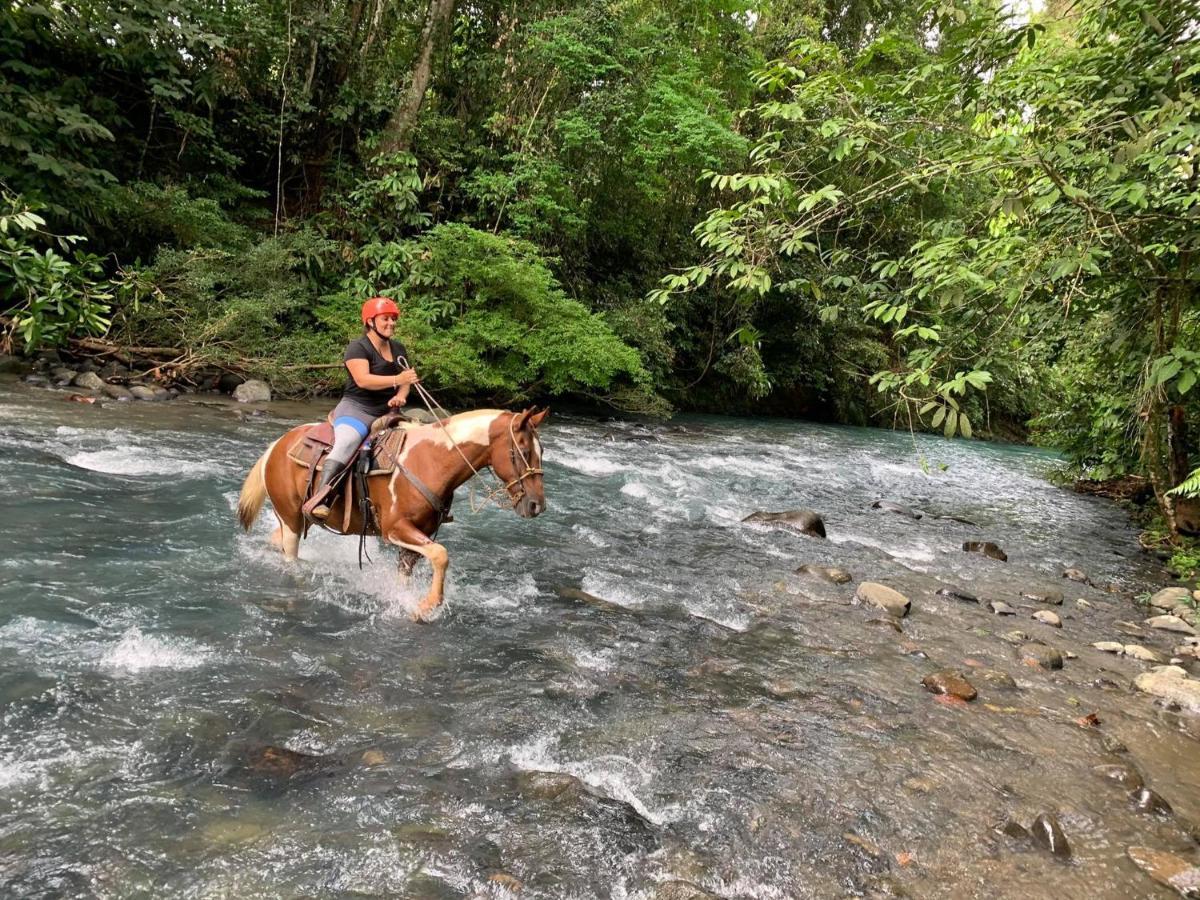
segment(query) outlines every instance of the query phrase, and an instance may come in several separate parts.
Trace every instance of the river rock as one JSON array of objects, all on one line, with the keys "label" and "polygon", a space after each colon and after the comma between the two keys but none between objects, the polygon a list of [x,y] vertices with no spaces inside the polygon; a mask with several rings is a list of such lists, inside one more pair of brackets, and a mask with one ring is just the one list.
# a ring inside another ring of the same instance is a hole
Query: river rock
[{"label": "river rock", "polygon": [[965,602],[978,603],[980,599],[975,595],[958,587],[945,587],[937,590],[937,594]]},{"label": "river rock", "polygon": [[1036,602],[1060,606],[1063,604],[1064,597],[1061,591],[1053,589],[1027,589],[1021,591],[1021,596],[1026,599]]},{"label": "river rock", "polygon": [[1190,635],[1195,635],[1197,630],[1177,616],[1173,615],[1160,615],[1146,619],[1144,623],[1152,628],[1180,633]]},{"label": "river rock", "polygon": [[893,589],[877,583],[863,582],[858,587],[855,594],[855,601],[862,603],[866,603],[882,609],[898,618],[904,617],[910,610],[911,602],[907,597]]},{"label": "river rock", "polygon": [[1124,645],[1119,642],[1111,641],[1103,641],[1092,643],[1093,648],[1106,652],[1120,654],[1124,652]]},{"label": "river rock", "polygon": [[1033,664],[1044,669],[1054,670],[1063,668],[1063,657],[1059,651],[1046,645],[1033,643],[1026,643],[1019,650],[1019,654],[1022,660],[1028,664]]},{"label": "river rock", "polygon": [[98,370],[98,375],[106,381],[114,379],[124,379],[129,377],[130,373],[130,369],[118,361],[110,361]]},{"label": "river rock", "polygon": [[1173,655],[1179,657],[1190,659],[1200,659],[1200,645],[1192,644],[1183,644],[1174,648]]},{"label": "river rock", "polygon": [[826,534],[825,527],[821,516],[812,510],[801,509],[778,512],[770,512],[758,511],[744,518],[741,522],[781,527],[810,536],[825,538]]},{"label": "river rock", "polygon": [[979,553],[993,559],[1006,562],[1008,559],[1007,555],[998,545],[993,542],[987,541],[968,541],[963,543],[962,547],[963,551]]},{"label": "river rock", "polygon": [[522,793],[534,798],[552,800],[563,799],[586,793],[586,788],[581,780],[573,776],[563,773],[536,771],[527,771],[519,774],[517,781]]},{"label": "river rock", "polygon": [[9,354],[0,353],[0,373],[5,374],[21,375],[26,373],[31,369],[31,364],[26,360],[20,357]]},{"label": "river rock", "polygon": [[1138,644],[1129,644],[1123,646],[1123,652],[1126,656],[1146,662],[1165,663],[1166,661],[1162,655],[1155,651]]},{"label": "river rock", "polygon": [[268,384],[256,379],[250,379],[236,386],[232,392],[233,398],[239,402],[245,403],[254,402],[270,402],[271,394]]},{"label": "river rock", "polygon": [[1002,633],[998,636],[1006,642],[1012,644],[1019,644],[1030,640],[1030,636],[1024,632],[1019,630],[1014,630]]},{"label": "river rock", "polygon": [[1062,574],[1063,577],[1075,582],[1086,584],[1091,584],[1090,580],[1087,574],[1081,570],[1076,568],[1067,568]]},{"label": "river rock", "polygon": [[1027,842],[1031,840],[1031,836],[1028,830],[1015,820],[1009,818],[999,829],[1003,834],[1018,841]]},{"label": "river rock", "polygon": [[990,601],[988,605],[992,612],[997,615],[1015,615],[1017,611],[1014,607],[1002,601]]},{"label": "river rock", "polygon": [[1136,811],[1162,815],[1170,815],[1173,811],[1169,803],[1155,792],[1143,786],[1131,792],[1130,797]]},{"label": "river rock", "polygon": [[835,567],[827,567],[811,564],[806,564],[796,568],[795,573],[811,575],[836,584],[843,584],[852,581],[852,575],[843,569]]},{"label": "river rock", "polygon": [[1115,782],[1128,791],[1138,791],[1144,786],[1144,781],[1141,775],[1131,766],[1123,764],[1107,764],[1093,767],[1093,772],[1107,779]]},{"label": "river rock", "polygon": [[1185,670],[1177,666],[1159,666],[1149,672],[1142,673],[1135,678],[1134,683],[1137,689],[1175,704],[1191,712],[1200,712],[1200,680],[1190,678]]},{"label": "river rock", "polygon": [[1039,610],[1030,617],[1036,620],[1052,627],[1058,628],[1062,628],[1062,622],[1059,616],[1053,612],[1048,610]]},{"label": "river rock", "polygon": [[1038,815],[1030,826],[1030,830],[1034,843],[1058,857],[1068,859],[1071,855],[1071,850],[1066,837],[1056,817],[1050,814],[1043,813]]},{"label": "river rock", "polygon": [[1143,847],[1129,847],[1126,852],[1129,858],[1140,868],[1155,881],[1176,891],[1185,898],[1200,898],[1200,867],[1189,861],[1174,854]]},{"label": "river rock", "polygon": [[105,383],[96,373],[84,371],[76,375],[73,381],[74,385],[88,390],[99,391],[103,390]]},{"label": "river rock", "polygon": [[37,373],[31,373],[23,377],[23,382],[30,385],[44,387],[48,386],[51,382],[48,376]]},{"label": "river rock", "polygon": [[872,503],[872,508],[894,513],[916,520],[921,519],[924,514],[922,512],[892,501],[884,499],[880,499]]},{"label": "river rock", "polygon": [[1155,608],[1170,611],[1181,602],[1185,602],[1191,597],[1191,592],[1185,587],[1166,587],[1157,592],[1149,599],[1149,605]]},{"label": "river rock", "polygon": [[944,670],[928,674],[922,681],[923,686],[932,693],[952,696],[967,701],[971,701],[977,697],[977,691],[966,679],[961,673],[951,670]]},{"label": "river rock", "polygon": [[157,399],[156,392],[151,388],[144,385],[134,385],[129,388],[131,395],[138,400],[147,401],[153,401]]},{"label": "river rock", "polygon": [[128,401],[134,399],[133,393],[127,388],[121,385],[105,383],[101,386],[101,391],[104,395],[117,400]]}]

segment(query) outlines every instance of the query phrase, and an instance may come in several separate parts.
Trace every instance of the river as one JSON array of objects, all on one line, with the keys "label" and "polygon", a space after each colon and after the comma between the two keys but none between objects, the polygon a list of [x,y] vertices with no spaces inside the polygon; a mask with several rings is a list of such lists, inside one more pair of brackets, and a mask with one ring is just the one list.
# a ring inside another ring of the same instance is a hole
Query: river
[{"label": "river", "polygon": [[[1140,552],[1124,511],[1047,483],[1054,456],[1028,448],[796,422],[690,417],[653,425],[552,415],[544,430],[547,512],[533,521],[494,507],[472,515],[464,488],[442,536],[451,556],[447,609],[431,626],[408,620],[423,583],[400,590],[393,555],[374,542],[360,572],[354,540],[313,534],[292,566],[267,547],[269,512],[245,535],[232,513],[244,473],[274,436],[325,409],[284,403],[253,411],[216,399],[86,406],[10,381],[0,385],[0,567],[0,894],[25,897],[413,897],[644,898],[689,896],[685,882],[724,898],[922,897],[1171,897],[1125,858],[1128,845],[1194,852],[1191,821],[1200,821],[1200,728],[1129,687],[1147,664],[1093,650],[1094,640],[1135,640],[1169,654],[1169,637],[1136,626],[1146,614],[1129,601],[1163,580]],[[1103,763],[1133,764],[1176,812],[1157,816],[1135,811],[1119,787],[1092,771]],[[998,832],[1010,818],[1026,825],[1040,812],[1057,816],[1073,850],[1068,861]],[[945,667],[993,673],[970,705],[939,702],[920,682]],[[914,604],[899,633],[878,613],[852,603],[857,582],[871,580],[900,589]],[[822,513],[828,540],[741,524],[752,511],[801,508]],[[1075,655],[1057,672],[1020,664],[1013,629]],[[1061,631],[1033,620],[1029,590],[1062,590]],[[855,579],[843,586],[793,572],[802,563],[843,566]],[[1007,551],[1008,563],[961,550],[964,540],[993,540]],[[883,497],[927,511],[920,521],[870,507]],[[976,593],[984,605],[935,593],[945,585]],[[1096,588],[1063,579],[1065,567],[1084,569]],[[986,600],[1005,600],[1017,615],[993,616]]]}]

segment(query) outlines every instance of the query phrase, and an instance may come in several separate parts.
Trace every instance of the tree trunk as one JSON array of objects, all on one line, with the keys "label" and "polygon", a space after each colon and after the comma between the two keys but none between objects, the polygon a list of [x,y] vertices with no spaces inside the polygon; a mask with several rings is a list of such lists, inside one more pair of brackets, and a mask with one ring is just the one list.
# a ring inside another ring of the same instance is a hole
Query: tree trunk
[{"label": "tree trunk", "polygon": [[453,13],[456,0],[429,0],[425,23],[421,35],[409,85],[404,97],[393,113],[382,134],[379,149],[380,155],[407,151],[411,143],[411,138],[431,77],[434,52],[440,36]]}]

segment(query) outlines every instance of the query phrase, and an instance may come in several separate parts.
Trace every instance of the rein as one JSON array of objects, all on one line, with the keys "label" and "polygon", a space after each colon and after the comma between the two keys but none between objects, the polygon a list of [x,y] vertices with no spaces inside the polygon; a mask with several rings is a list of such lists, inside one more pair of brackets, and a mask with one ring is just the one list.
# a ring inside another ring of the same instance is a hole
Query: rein
[{"label": "rein", "polygon": [[[500,495],[507,495],[513,509],[526,494],[524,483],[526,478],[544,473],[542,468],[532,466],[526,454],[519,447],[513,427],[515,416],[510,417],[508,425],[510,438],[509,453],[514,472],[519,471],[518,455],[525,469],[507,484],[500,484],[497,478],[495,487],[491,487],[484,478],[482,472],[473,465],[445,425],[449,417],[444,418],[438,415],[437,409],[444,409],[421,383],[415,382],[413,386],[428,410],[456,450],[473,473],[472,479],[479,481],[487,492],[482,501],[477,503],[473,484],[469,496],[469,504],[473,514],[477,514],[493,501],[500,505],[497,499]],[[514,485],[520,485],[520,493],[513,497],[511,491]],[[399,357],[405,367],[411,368],[406,358]]]}]

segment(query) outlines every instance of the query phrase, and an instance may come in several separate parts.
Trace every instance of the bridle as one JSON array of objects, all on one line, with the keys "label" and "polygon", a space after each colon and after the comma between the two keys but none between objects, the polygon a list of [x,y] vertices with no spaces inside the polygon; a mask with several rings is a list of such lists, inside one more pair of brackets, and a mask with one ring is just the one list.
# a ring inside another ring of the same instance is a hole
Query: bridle
[{"label": "bridle", "polygon": [[[509,456],[513,472],[519,474],[502,487],[510,497],[514,510],[527,493],[524,483],[525,479],[535,475],[543,475],[543,469],[532,465],[529,458],[520,447],[517,441],[514,426],[517,416],[513,414],[509,420]],[[536,428],[531,428],[531,442],[536,446],[537,436]],[[519,492],[514,497],[512,489],[515,484],[519,487]],[[524,467],[523,472],[518,464],[518,458]]]}]

